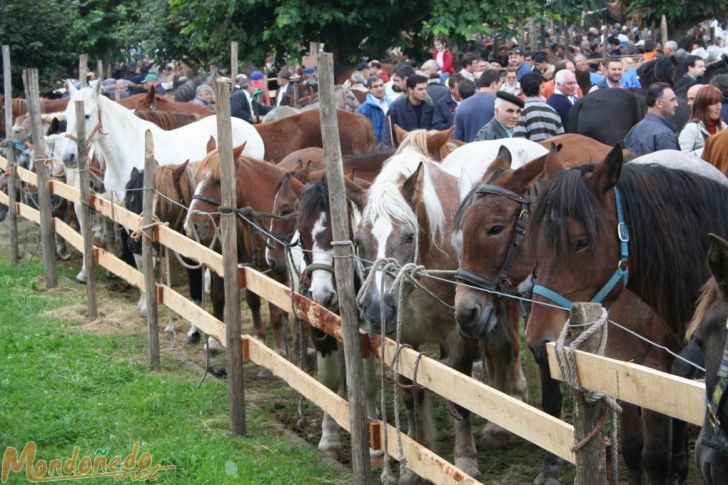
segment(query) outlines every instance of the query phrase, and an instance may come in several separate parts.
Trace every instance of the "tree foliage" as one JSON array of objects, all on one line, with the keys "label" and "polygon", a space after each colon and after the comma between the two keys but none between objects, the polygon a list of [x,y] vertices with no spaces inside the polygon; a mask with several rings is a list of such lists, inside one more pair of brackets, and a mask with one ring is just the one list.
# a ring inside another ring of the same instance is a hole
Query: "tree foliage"
[{"label": "tree foliage", "polygon": [[649,22],[653,22],[659,27],[662,15],[665,15],[668,22],[669,30],[672,38],[674,32],[681,34],[688,28],[704,20],[716,17],[723,19],[728,15],[728,3],[721,0],[709,0],[698,2],[687,0],[622,0],[623,5],[628,12],[641,15],[643,19]]}]

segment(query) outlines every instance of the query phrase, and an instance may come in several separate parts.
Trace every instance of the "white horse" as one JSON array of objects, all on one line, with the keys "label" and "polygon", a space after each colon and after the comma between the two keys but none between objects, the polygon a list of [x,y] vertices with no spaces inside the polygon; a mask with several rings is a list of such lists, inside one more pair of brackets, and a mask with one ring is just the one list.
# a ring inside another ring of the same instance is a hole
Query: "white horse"
[{"label": "white horse", "polygon": [[[105,165],[103,182],[106,192],[104,196],[115,202],[124,201],[125,189],[133,168],[144,169],[145,131],[151,131],[154,148],[154,158],[161,165],[180,163],[188,159],[197,160],[203,159],[207,152],[207,143],[211,137],[217,138],[217,120],[213,117],[208,117],[174,130],[165,131],[152,123],[136,117],[131,110],[101,95],[101,83],[78,90],[70,81],[67,86],[71,95],[65,114],[67,124],[66,143],[56,143],[56,152],[67,166],[76,166],[77,146],[72,140],[76,138],[76,124],[75,101],[84,101],[85,130],[89,149],[95,151]],[[263,140],[253,126],[239,118],[231,118],[233,146],[245,143],[245,153],[258,158],[264,158],[264,147]],[[75,277],[80,281],[85,281],[85,268]],[[145,312],[143,294],[140,303],[140,312]],[[75,208],[78,216],[80,208]],[[136,262],[140,266],[141,258]]]},{"label": "white horse", "polygon": [[463,177],[475,183],[480,181],[488,166],[497,156],[501,146],[506,146],[512,155],[513,168],[517,168],[545,154],[549,151],[539,144],[524,138],[504,138],[506,139],[478,141],[466,144],[456,149],[446,157],[440,165],[442,169],[458,178]]},{"label": "white horse", "polygon": [[690,153],[677,150],[660,150],[655,152],[643,155],[630,161],[629,163],[638,164],[656,164],[664,166],[668,168],[688,171],[716,181],[724,185],[728,185],[728,178],[717,168],[706,161]]}]

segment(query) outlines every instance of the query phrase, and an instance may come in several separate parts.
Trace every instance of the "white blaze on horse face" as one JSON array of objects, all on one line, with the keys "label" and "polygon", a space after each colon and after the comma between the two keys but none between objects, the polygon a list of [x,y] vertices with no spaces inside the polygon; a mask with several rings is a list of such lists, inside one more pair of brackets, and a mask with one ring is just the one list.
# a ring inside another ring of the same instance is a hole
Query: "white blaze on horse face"
[{"label": "white blaze on horse face", "polygon": [[[391,222],[388,218],[379,218],[374,224],[372,228],[372,234],[377,242],[377,259],[379,259],[387,257],[386,251],[387,247],[387,242],[393,230]],[[384,290],[383,275],[381,271],[377,270],[376,279],[376,289],[380,296],[383,294]]]},{"label": "white blaze on horse face", "polygon": [[[311,274],[311,281],[310,290],[314,301],[320,304],[324,303],[334,291],[333,276],[331,272],[323,270],[314,270]],[[311,232],[311,237],[313,242],[312,251],[312,262],[318,264],[333,266],[333,254],[332,249],[325,249],[319,246],[317,240],[317,236],[326,230],[327,214],[322,211]]]}]

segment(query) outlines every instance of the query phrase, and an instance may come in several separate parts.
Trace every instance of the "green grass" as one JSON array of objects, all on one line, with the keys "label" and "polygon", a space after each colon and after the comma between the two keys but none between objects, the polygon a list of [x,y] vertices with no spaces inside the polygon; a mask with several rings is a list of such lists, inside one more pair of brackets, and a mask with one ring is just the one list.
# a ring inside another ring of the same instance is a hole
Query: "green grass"
[{"label": "green grass", "polygon": [[[63,285],[70,285],[70,274],[59,273],[60,290],[36,291],[42,268],[35,263],[21,269],[11,266],[5,254],[0,260],[0,416],[0,452],[11,446],[19,450],[32,439],[38,447],[36,459],[70,458],[75,445],[80,447],[80,455],[94,456],[98,450],[110,456],[129,454],[135,441],[141,444],[140,452],[149,451],[155,464],[176,466],[174,470],[159,472],[159,481],[163,483],[337,483],[351,479],[325,466],[313,449],[297,447],[277,430],[268,416],[255,409],[247,410],[248,437],[234,437],[228,431],[228,398],[225,384],[209,379],[197,390],[197,377],[174,362],[163,362],[165,369],[161,374],[150,371],[146,365],[144,337],[141,333],[117,335],[94,334],[79,327],[44,315],[45,311],[66,305],[79,303],[82,291],[63,291]],[[25,476],[12,473],[8,483],[24,483]]]}]

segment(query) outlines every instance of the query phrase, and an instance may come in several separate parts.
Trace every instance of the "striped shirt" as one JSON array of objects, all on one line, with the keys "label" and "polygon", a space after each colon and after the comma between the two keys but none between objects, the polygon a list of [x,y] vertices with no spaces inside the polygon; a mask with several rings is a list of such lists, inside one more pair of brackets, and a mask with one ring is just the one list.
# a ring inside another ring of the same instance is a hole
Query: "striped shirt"
[{"label": "striped shirt", "polygon": [[564,129],[560,117],[556,111],[550,106],[537,97],[531,97],[525,99],[525,105],[520,118],[513,132],[513,137],[523,137],[536,142],[564,133]]}]

